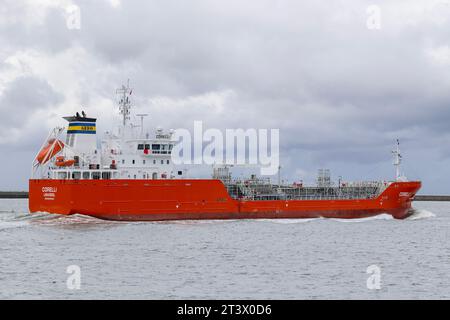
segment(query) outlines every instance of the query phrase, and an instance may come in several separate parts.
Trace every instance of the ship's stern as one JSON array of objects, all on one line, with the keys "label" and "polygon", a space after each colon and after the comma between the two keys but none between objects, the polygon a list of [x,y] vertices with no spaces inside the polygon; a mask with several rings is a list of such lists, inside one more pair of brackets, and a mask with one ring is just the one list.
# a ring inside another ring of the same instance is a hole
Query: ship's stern
[{"label": "ship's stern", "polygon": [[70,204],[72,203],[70,187],[64,180],[38,179],[29,179],[29,209],[30,213],[43,212],[61,214],[70,214],[71,212]]}]

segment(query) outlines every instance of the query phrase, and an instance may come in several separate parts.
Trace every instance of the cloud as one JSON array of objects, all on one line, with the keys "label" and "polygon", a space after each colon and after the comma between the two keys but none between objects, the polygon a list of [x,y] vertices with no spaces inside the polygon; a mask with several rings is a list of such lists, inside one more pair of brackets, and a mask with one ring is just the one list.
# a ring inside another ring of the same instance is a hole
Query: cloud
[{"label": "cloud", "polygon": [[[34,120],[39,112],[49,112],[50,108],[60,102],[63,97],[53,90],[45,80],[33,77],[19,77],[10,83],[0,96],[0,118],[2,122],[0,129],[0,145],[6,145],[16,143],[25,136],[29,136],[29,132],[25,132],[26,127],[30,121]],[[41,124],[32,125],[38,128]]]},{"label": "cloud", "polygon": [[[324,1],[302,2],[290,0],[230,1],[115,1],[4,0],[0,10],[0,109],[1,121],[0,151],[20,139],[28,139],[28,144],[33,145],[39,130],[45,131],[55,125],[64,123],[61,117],[83,108],[91,115],[99,117],[99,131],[109,129],[117,115],[114,100],[114,89],[130,78],[134,91],[135,111],[149,113],[148,125],[191,128],[194,120],[203,120],[207,127],[230,128],[280,128],[283,172],[301,172],[312,180],[318,166],[328,166],[345,176],[358,172],[362,180],[366,169],[382,165],[373,175],[390,176],[390,147],[395,138],[400,138],[406,151],[405,171],[414,168],[425,181],[425,189],[450,191],[438,176],[450,173],[447,164],[450,154],[444,146],[449,144],[450,99],[449,44],[450,34],[450,5],[445,1],[377,1],[381,14],[381,30],[369,30],[366,26],[368,1]],[[75,4],[81,8],[81,30],[71,30],[66,27],[67,7]],[[19,113],[11,114],[11,108],[25,114],[27,121],[20,120]],[[429,171],[430,166],[438,169],[439,174]]]}]

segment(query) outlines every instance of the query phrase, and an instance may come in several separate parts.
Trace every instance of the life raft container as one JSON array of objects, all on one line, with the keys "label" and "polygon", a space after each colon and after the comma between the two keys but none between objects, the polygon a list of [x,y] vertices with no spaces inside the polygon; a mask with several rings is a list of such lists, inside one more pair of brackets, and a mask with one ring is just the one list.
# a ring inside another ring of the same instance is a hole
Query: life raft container
[{"label": "life raft container", "polygon": [[62,141],[58,140],[52,138],[48,140],[46,145],[42,148],[37,157],[37,161],[41,164],[45,164],[57,154],[64,148],[64,144]]}]

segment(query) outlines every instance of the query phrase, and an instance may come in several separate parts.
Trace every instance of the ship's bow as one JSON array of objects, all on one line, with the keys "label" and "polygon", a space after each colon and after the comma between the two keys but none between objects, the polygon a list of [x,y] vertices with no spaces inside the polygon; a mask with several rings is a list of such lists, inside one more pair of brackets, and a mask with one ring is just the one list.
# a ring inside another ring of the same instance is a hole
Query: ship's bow
[{"label": "ship's bow", "polygon": [[412,181],[410,182],[395,182],[391,187],[389,198],[393,200],[391,205],[393,206],[389,211],[395,219],[404,219],[412,214],[412,201],[414,200],[416,193],[420,190],[421,186],[421,181]]}]

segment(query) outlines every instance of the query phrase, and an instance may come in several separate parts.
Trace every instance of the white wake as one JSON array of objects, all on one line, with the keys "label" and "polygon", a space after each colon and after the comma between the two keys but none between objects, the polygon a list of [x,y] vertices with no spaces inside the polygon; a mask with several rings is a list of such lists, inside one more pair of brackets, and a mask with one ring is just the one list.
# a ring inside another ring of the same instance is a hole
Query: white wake
[{"label": "white wake", "polygon": [[414,209],[414,208],[412,209],[413,213],[406,219],[409,220],[415,220],[432,218],[436,216],[433,212],[423,209]]}]

